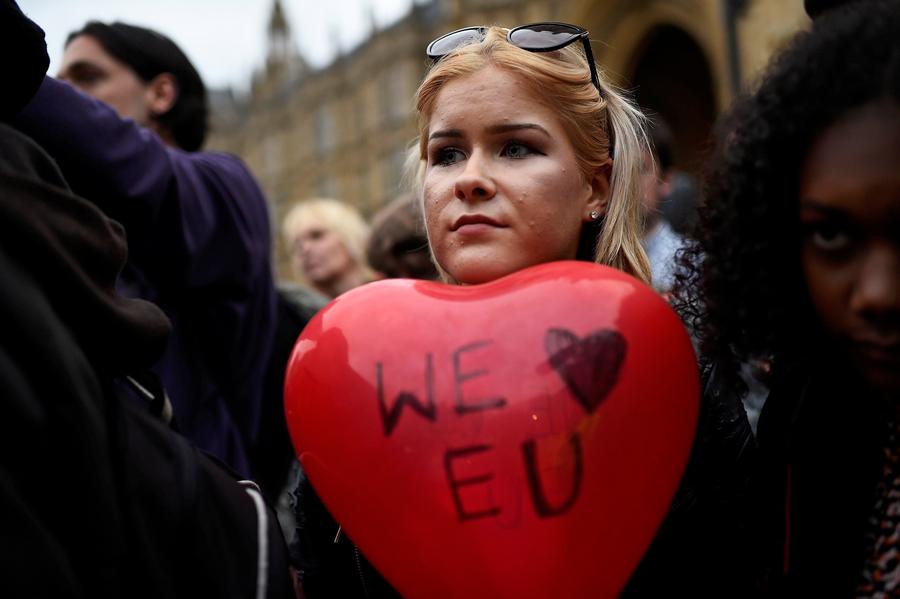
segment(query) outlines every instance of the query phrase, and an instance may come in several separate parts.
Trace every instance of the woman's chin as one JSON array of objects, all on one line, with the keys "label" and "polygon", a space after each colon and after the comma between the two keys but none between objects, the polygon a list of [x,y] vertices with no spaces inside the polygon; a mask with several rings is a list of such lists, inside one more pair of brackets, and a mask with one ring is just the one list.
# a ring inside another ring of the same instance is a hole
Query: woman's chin
[{"label": "woman's chin", "polygon": [[520,269],[522,267],[495,263],[484,264],[483,263],[474,265],[457,267],[451,270],[447,269],[446,271],[458,285],[476,285],[490,282],[512,273]]}]

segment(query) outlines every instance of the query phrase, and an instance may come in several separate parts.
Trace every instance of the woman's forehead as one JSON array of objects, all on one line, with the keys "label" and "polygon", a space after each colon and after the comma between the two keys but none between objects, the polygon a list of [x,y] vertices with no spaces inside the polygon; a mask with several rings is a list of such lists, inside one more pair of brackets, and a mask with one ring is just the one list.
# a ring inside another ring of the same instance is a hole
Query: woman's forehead
[{"label": "woman's forehead", "polygon": [[889,223],[896,226],[900,209],[900,106],[872,103],[849,112],[821,132],[811,144],[803,163],[800,181],[801,207],[815,206],[819,209],[837,211],[853,217],[861,223],[866,222],[879,226]]},{"label": "woman's forehead", "polygon": [[511,121],[525,117],[548,119],[556,120],[556,113],[543,96],[523,76],[504,69],[491,66],[468,74],[457,77],[447,82],[438,93],[429,122],[429,133],[449,125],[463,125],[478,120],[489,119]]},{"label": "woman's forehead", "polygon": [[301,233],[317,230],[325,230],[330,228],[321,216],[312,211],[309,211],[300,217],[297,222],[297,231]]}]

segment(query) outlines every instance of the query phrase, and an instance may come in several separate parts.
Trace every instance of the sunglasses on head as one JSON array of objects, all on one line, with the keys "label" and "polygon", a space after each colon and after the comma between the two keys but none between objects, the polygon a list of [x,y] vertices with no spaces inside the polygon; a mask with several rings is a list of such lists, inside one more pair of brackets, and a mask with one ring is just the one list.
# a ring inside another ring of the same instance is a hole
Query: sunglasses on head
[{"label": "sunglasses on head", "polygon": [[[561,49],[578,40],[582,42],[590,71],[591,80],[602,98],[604,94],[600,84],[587,30],[574,25],[557,22],[545,22],[519,26],[508,31],[507,42],[521,49],[532,52],[549,52]],[[483,40],[488,30],[486,26],[476,26],[461,29],[448,33],[434,40],[427,46],[426,54],[435,63],[458,48],[474,43],[478,43]]]}]

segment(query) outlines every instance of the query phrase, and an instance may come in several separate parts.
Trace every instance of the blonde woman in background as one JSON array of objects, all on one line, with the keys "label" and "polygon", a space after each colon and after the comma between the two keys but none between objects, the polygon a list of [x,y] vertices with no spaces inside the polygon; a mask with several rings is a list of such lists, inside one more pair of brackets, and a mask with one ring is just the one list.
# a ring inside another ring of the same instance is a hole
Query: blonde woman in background
[{"label": "blonde woman in background", "polygon": [[285,246],[290,256],[292,269],[297,278],[329,298],[333,298],[348,290],[373,280],[376,276],[365,260],[365,250],[369,235],[369,227],[357,210],[339,200],[324,198],[316,198],[298,202],[286,215],[282,227]]}]

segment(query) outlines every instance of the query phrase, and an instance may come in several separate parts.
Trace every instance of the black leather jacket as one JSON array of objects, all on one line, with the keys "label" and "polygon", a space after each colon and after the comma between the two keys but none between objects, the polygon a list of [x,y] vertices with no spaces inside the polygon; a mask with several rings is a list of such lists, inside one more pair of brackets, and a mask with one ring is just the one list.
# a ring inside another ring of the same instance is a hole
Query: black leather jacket
[{"label": "black leather jacket", "polygon": [[891,414],[898,404],[866,393],[864,384],[852,378],[845,364],[831,363],[823,359],[815,369],[802,368],[776,381],[761,416],[759,426],[760,467],[755,486],[755,501],[760,507],[760,554],[765,560],[763,572],[768,596],[787,597],[806,596],[853,597],[860,582],[866,554],[866,527],[875,505],[877,485],[882,475]]},{"label": "black leather jacket", "polygon": [[757,448],[741,399],[741,385],[726,379],[717,367],[707,365],[702,368],[703,391],[697,431],[689,462],[668,514],[647,552],[622,593],[622,597],[750,597],[757,596],[758,559],[755,550],[758,544],[755,540],[751,486],[756,466]]}]

